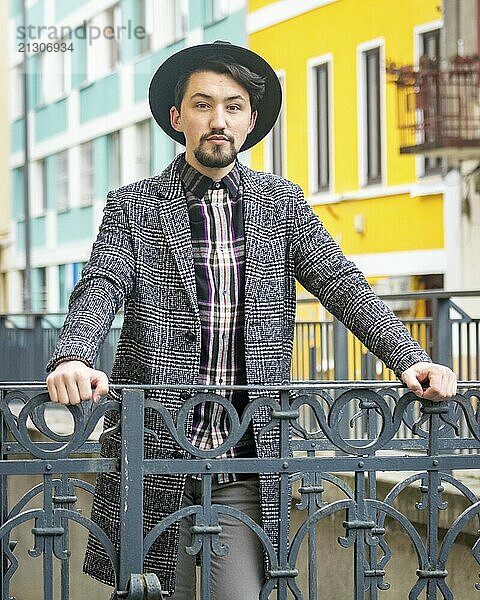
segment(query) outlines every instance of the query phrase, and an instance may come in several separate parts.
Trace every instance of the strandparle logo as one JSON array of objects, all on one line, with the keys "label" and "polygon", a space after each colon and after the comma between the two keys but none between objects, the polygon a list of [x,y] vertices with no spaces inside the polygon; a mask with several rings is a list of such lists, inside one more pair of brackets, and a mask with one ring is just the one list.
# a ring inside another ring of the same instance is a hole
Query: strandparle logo
[{"label": "strandparle logo", "polygon": [[87,40],[90,46],[94,40],[101,38],[108,39],[145,39],[147,32],[143,26],[134,26],[129,19],[125,25],[117,26],[108,25],[102,28],[94,25],[89,24],[84,20],[82,24],[76,27],[64,26],[29,25],[17,27],[17,39],[30,41],[45,39],[58,41],[78,39]]}]

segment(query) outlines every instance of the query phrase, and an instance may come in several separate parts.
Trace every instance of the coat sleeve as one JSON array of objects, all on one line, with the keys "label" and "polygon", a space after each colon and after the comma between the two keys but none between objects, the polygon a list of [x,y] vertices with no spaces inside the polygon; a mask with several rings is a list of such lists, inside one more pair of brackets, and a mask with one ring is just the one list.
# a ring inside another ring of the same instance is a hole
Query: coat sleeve
[{"label": "coat sleeve", "polygon": [[402,372],[419,361],[431,361],[430,357],[410,335],[405,326],[375,294],[368,284],[364,276],[354,263],[348,260],[306,201],[301,189],[296,185],[296,196],[294,210],[294,224],[292,240],[292,249],[296,279],[311,293],[369,349],[400,377]]},{"label": "coat sleeve", "polygon": [[102,222],[87,265],[83,269],[81,278],[71,294],[68,313],[51,359],[46,367],[47,371],[53,370],[60,360],[67,357],[80,360],[93,367],[100,347],[109,330],[116,313],[127,296],[132,293],[134,277],[134,260],[130,233],[124,207],[115,191],[108,194]]}]

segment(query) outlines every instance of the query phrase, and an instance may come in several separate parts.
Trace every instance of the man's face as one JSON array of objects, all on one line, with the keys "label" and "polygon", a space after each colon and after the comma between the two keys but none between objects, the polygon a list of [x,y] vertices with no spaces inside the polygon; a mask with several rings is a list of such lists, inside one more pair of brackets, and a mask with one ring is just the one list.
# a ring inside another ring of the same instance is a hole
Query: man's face
[{"label": "man's face", "polygon": [[190,78],[179,111],[173,106],[170,112],[172,128],[184,134],[186,141],[186,157],[188,162],[194,166],[198,164],[211,169],[221,169],[233,163],[248,134],[252,131],[255,124],[257,113],[252,114],[249,96],[246,90],[230,76],[209,71],[193,73]]}]

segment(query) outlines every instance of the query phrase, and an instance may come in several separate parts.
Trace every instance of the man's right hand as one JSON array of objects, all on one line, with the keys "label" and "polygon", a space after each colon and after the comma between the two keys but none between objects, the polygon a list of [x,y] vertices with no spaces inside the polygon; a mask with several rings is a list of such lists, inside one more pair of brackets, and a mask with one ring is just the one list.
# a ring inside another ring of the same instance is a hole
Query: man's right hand
[{"label": "man's right hand", "polygon": [[47,377],[46,382],[51,401],[66,405],[72,405],[79,404],[81,401],[92,400],[96,402],[109,391],[108,378],[104,372],[90,368],[81,361],[70,360],[60,363]]}]

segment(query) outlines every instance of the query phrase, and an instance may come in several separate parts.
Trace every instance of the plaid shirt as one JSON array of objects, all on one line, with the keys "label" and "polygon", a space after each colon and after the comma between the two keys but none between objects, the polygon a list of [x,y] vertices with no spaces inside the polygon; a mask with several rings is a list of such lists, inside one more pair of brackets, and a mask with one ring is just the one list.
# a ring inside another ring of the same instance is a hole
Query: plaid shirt
[{"label": "plaid shirt", "polygon": [[[246,383],[244,340],[244,311],[245,245],[242,191],[238,164],[220,181],[215,182],[200,173],[186,162],[183,156],[179,163],[179,170],[186,196],[190,223],[199,310],[201,323],[201,347],[199,384],[211,384],[230,385]],[[223,407],[209,403],[195,407],[193,419],[193,442],[198,448],[207,449],[218,447],[229,434],[229,418]],[[222,457],[247,457],[256,456],[253,435],[250,429],[235,447],[227,451]],[[226,392],[222,395],[230,399],[240,416],[248,401],[247,392]],[[237,480],[239,476],[232,474],[219,474],[219,484]]]}]

